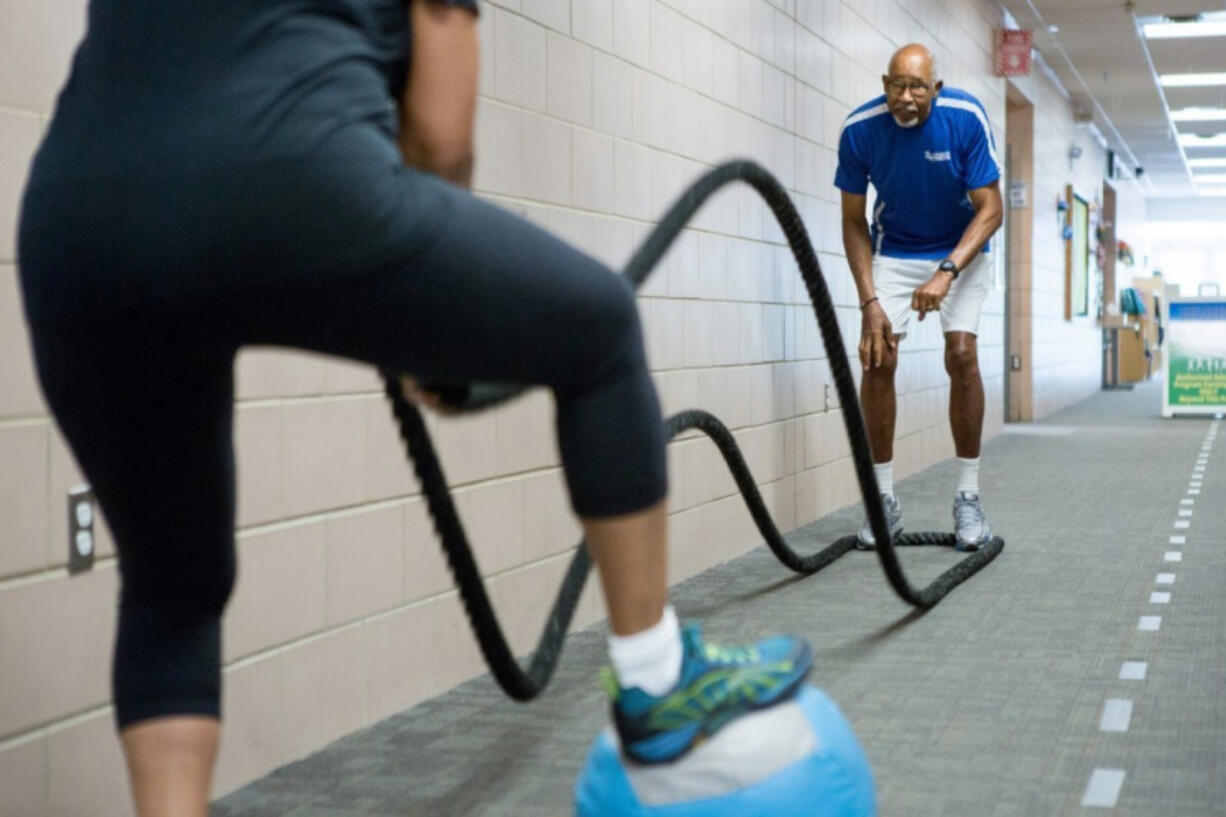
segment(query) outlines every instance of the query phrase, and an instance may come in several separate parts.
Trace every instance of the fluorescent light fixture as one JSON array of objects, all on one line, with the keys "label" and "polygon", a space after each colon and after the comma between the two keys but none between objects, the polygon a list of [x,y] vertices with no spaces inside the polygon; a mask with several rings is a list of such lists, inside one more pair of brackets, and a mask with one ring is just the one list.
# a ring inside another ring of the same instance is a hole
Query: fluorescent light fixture
[{"label": "fluorescent light fixture", "polygon": [[1186,148],[1203,148],[1226,147],[1226,133],[1219,133],[1212,136],[1204,137],[1196,134],[1182,133],[1178,135],[1179,144]]},{"label": "fluorescent light fixture", "polygon": [[1226,196],[1226,186],[1218,187],[1198,188],[1198,193],[1203,196]]},{"label": "fluorescent light fixture", "polygon": [[1188,160],[1189,166],[1193,168],[1226,168],[1226,157],[1207,157],[1205,158],[1192,158]]},{"label": "fluorescent light fixture", "polygon": [[1226,22],[1202,22],[1145,24],[1143,28],[1145,36],[1150,39],[1163,39],[1226,36]]},{"label": "fluorescent light fixture", "polygon": [[1226,108],[1187,108],[1171,112],[1171,120],[1178,122],[1186,122],[1209,121],[1226,120]]},{"label": "fluorescent light fixture", "polygon": [[1226,174],[1219,173],[1217,174],[1208,174],[1200,176],[1192,176],[1197,185],[1222,185],[1226,186]]},{"label": "fluorescent light fixture", "polygon": [[1183,73],[1181,74],[1164,74],[1160,76],[1160,81],[1163,86],[1170,87],[1193,87],[1226,85],[1226,73]]}]

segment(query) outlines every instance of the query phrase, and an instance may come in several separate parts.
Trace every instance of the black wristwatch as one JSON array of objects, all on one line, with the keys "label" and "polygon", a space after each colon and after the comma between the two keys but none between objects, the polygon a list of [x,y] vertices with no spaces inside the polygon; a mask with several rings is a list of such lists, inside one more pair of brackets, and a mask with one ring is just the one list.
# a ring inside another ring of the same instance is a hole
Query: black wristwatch
[{"label": "black wristwatch", "polygon": [[941,261],[937,268],[938,271],[947,272],[951,273],[953,280],[956,280],[960,272],[958,266],[951,259],[946,259]]}]

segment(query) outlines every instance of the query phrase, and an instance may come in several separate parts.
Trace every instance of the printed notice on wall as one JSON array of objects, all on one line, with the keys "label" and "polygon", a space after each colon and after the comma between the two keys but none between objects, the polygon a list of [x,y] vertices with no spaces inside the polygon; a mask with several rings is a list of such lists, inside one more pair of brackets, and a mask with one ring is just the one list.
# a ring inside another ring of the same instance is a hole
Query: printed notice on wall
[{"label": "printed notice on wall", "polygon": [[1008,192],[1009,198],[1009,207],[1019,209],[1028,207],[1028,183],[1024,180],[1012,180],[1009,184]]},{"label": "printed notice on wall", "polygon": [[1226,299],[1218,297],[1172,299],[1166,309],[1167,315],[1168,362],[1162,414],[1168,417],[1178,414],[1210,414],[1226,411]]}]

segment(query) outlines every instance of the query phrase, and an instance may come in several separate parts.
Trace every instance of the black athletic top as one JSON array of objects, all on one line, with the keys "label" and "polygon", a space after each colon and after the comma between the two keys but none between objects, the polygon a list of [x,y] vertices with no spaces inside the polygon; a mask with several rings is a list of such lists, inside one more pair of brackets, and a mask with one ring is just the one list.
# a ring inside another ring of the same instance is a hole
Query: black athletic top
[{"label": "black athletic top", "polygon": [[[34,319],[105,313],[131,305],[192,300],[240,287],[308,282],[383,269],[411,258],[443,216],[432,193],[441,182],[404,167],[398,150],[396,101],[403,86],[411,41],[405,0],[91,0],[87,32],[28,180],[19,233],[19,256],[28,314]],[[477,10],[476,0],[451,0],[448,4]]]}]

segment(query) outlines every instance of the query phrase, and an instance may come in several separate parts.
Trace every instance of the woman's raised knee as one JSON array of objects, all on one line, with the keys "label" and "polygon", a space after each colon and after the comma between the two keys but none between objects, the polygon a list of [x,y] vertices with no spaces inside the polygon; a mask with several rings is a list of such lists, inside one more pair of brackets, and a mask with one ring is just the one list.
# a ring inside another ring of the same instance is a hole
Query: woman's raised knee
[{"label": "woman's raised knee", "polygon": [[633,287],[628,280],[619,275],[609,275],[593,289],[591,299],[585,304],[586,308],[573,317],[575,324],[574,331],[590,345],[592,373],[604,375],[611,369],[634,366],[646,365],[643,343],[643,332]]}]

